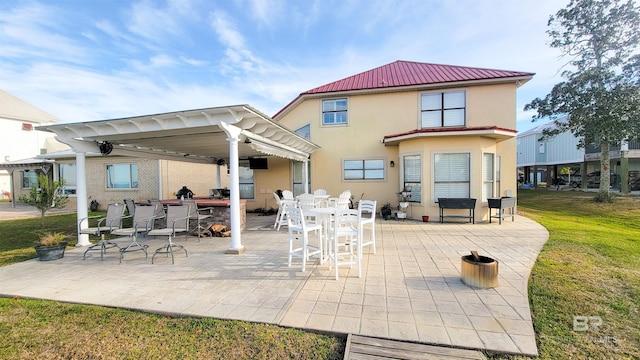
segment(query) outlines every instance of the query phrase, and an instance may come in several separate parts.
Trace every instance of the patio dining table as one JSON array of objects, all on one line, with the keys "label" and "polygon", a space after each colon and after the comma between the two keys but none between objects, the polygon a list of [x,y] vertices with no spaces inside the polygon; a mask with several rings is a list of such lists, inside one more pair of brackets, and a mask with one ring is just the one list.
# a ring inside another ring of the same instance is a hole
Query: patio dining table
[{"label": "patio dining table", "polygon": [[321,255],[321,264],[325,263],[329,256],[328,251],[329,247],[328,247],[330,231],[331,227],[332,219],[336,212],[340,208],[332,207],[317,207],[307,211],[306,215],[315,217],[317,222],[319,222],[322,228],[322,247],[323,251]]}]

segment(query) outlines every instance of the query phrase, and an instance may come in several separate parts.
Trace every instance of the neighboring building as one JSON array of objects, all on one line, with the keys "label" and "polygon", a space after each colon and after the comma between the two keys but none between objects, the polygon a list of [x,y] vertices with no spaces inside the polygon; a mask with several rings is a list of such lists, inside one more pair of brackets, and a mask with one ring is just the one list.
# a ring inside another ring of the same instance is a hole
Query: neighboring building
[{"label": "neighboring building", "polygon": [[[487,198],[515,194],[516,186],[516,90],[533,77],[533,73],[401,61],[397,61],[374,69],[303,92],[274,116],[274,120],[308,138],[321,148],[311,156],[309,173],[310,189],[324,188],[334,196],[349,188],[357,201],[363,193],[365,198],[377,200],[379,207],[388,202],[397,207],[401,190],[410,188],[411,194],[408,217],[420,219],[423,214],[438,218],[438,197],[471,197],[477,199],[476,216],[479,220],[488,218]],[[256,196],[257,203],[272,201],[270,191],[290,187],[296,194],[302,191],[303,163],[274,158],[269,160],[269,171],[255,171],[256,188],[262,189]]]},{"label": "neighboring building", "polygon": [[[176,193],[182,186],[186,186],[193,191],[196,196],[208,196],[211,188],[228,188],[229,182],[225,166],[221,167],[220,184],[217,183],[218,165],[189,163],[167,160],[156,160],[133,157],[117,156],[103,156],[99,154],[92,153],[87,154],[85,167],[88,201],[96,200],[99,204],[99,209],[105,210],[109,203],[123,203],[124,199],[130,198],[137,202],[152,199],[170,199],[176,197]],[[53,175],[54,180],[64,179],[64,192],[70,197],[67,208],[76,208],[76,157],[73,151],[69,150],[40,156],[49,160],[55,160]]]},{"label": "neighboring building", "polygon": [[[50,125],[60,121],[56,117],[0,89],[0,131],[3,135],[0,145],[0,199],[15,198],[28,193],[32,185],[36,184],[38,174],[46,173],[52,180],[64,179],[65,187],[64,191],[71,198],[66,207],[76,208],[75,190],[76,180],[75,153],[66,145],[56,141],[53,133],[34,130],[38,126]],[[173,198],[181,186],[187,186],[193,190],[196,195],[208,195],[211,188],[228,188],[229,181],[224,165],[221,172],[218,165],[206,165],[164,160],[152,160],[141,158],[116,156],[104,157],[96,153],[87,155],[86,172],[89,201],[97,200],[100,205],[99,209],[105,210],[108,203],[121,202],[128,197],[140,202],[148,199]]]},{"label": "neighboring building", "polygon": [[[555,184],[586,188],[598,188],[600,181],[600,147],[587,143],[586,148],[578,148],[579,138],[568,131],[547,139],[542,140],[544,129],[552,129],[557,126],[553,122],[548,122],[517,135],[517,161],[518,173],[521,177],[520,181],[524,187],[536,187],[542,185],[549,187]],[[611,184],[612,188],[625,192],[633,190],[640,190],[640,141],[630,141],[622,144],[614,144],[610,145]],[[628,177],[628,188],[622,187],[625,171]],[[583,174],[586,174],[586,181],[583,181]]]},{"label": "neighboring building", "polygon": [[[14,164],[16,169],[21,169],[20,173],[26,176],[20,176],[14,185],[16,189],[23,187],[30,187],[36,179],[36,172],[23,172],[20,164],[25,165],[27,170],[32,164],[34,168],[40,168],[40,164],[36,164],[30,161],[22,162],[21,160],[29,159],[41,154],[67,148],[67,146],[56,141],[53,134],[36,130],[37,126],[54,124],[59,121],[56,117],[0,89],[0,134],[2,134],[2,141],[0,141],[0,163],[7,162]],[[8,169],[0,169],[0,199],[7,199],[12,191],[9,173]]]}]

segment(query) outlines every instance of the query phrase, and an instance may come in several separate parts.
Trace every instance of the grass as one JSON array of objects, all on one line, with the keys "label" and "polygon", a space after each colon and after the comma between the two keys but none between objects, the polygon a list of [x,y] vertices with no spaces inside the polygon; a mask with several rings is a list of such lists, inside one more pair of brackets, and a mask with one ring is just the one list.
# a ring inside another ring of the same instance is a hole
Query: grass
[{"label": "grass", "polygon": [[[529,294],[540,359],[593,359],[640,359],[640,318],[639,309],[640,289],[640,222],[640,199],[633,197],[618,197],[614,203],[597,203],[592,201],[594,194],[575,191],[565,192],[538,190],[522,190],[518,192],[518,209],[526,216],[537,221],[549,230],[550,237],[534,265],[529,283]],[[585,331],[574,331],[574,319],[577,315],[576,329]]]},{"label": "grass", "polygon": [[[518,210],[546,227],[551,235],[532,270],[528,288],[534,325],[541,359],[640,359],[640,310],[640,198],[619,196],[613,204],[592,202],[593,194],[576,191],[557,192],[537,189],[518,191]],[[277,359],[298,358],[337,359],[343,357],[345,342],[343,338],[268,325],[226,320],[169,317],[126,310],[25,299],[0,299],[0,358],[31,359],[75,358],[90,359],[123,358],[220,358],[247,359],[262,358]],[[0,222],[0,266],[36,257],[32,245],[38,234],[24,229],[39,229],[39,219]],[[75,231],[75,215],[46,216],[47,230],[73,235]],[[489,354],[493,359],[520,359],[524,357]],[[587,324],[587,331],[574,331],[574,319],[578,316],[577,330]],[[599,324],[597,331],[592,325]]]},{"label": "grass", "polygon": [[[344,337],[302,331],[273,325],[203,318],[177,318],[128,310],[62,303],[52,301],[4,298],[0,298],[0,359],[130,359],[225,359],[342,359],[346,341]],[[33,245],[43,231],[39,218],[8,221],[0,221],[0,267],[37,257]],[[44,230],[68,234],[71,240],[67,246],[76,246],[76,214],[46,215]]]}]

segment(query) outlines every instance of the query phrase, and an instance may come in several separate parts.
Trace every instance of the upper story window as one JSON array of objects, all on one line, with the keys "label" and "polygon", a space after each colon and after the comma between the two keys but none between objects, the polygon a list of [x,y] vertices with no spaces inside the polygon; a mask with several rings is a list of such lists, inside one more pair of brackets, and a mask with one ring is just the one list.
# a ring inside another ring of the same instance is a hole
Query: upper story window
[{"label": "upper story window", "polygon": [[134,163],[124,163],[122,164],[117,164],[107,165],[107,188],[112,189],[133,189],[138,188],[138,165]]},{"label": "upper story window", "polygon": [[453,91],[455,92],[427,93],[421,95],[421,128],[443,127],[454,126],[465,126],[465,121],[466,95],[465,91]]},{"label": "upper story window", "polygon": [[322,125],[343,125],[348,123],[347,110],[347,101],[346,97],[341,99],[323,100],[322,105]]},{"label": "upper story window", "polygon": [[308,124],[296,130],[295,131],[296,134],[309,140],[310,140],[310,125]]}]

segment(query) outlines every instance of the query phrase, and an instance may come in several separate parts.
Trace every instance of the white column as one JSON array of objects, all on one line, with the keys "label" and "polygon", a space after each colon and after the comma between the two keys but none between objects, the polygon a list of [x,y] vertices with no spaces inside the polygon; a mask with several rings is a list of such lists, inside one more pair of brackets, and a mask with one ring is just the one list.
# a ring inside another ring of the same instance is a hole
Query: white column
[{"label": "white column", "polygon": [[242,253],[246,250],[241,241],[241,225],[240,206],[239,183],[239,167],[238,150],[239,136],[242,130],[232,125],[222,123],[220,126],[224,129],[228,136],[230,158],[229,159],[230,181],[230,211],[231,233],[231,247],[225,252],[228,254],[238,254]]},{"label": "white column", "polygon": [[[76,187],[77,209],[77,218],[82,219],[86,218],[88,215],[87,190],[85,170],[85,152],[76,152],[76,180],[77,182]],[[78,241],[76,246],[87,246],[92,244],[89,241],[89,236],[86,234],[78,234]],[[81,226],[83,227],[87,227],[88,221],[85,219]]]}]

